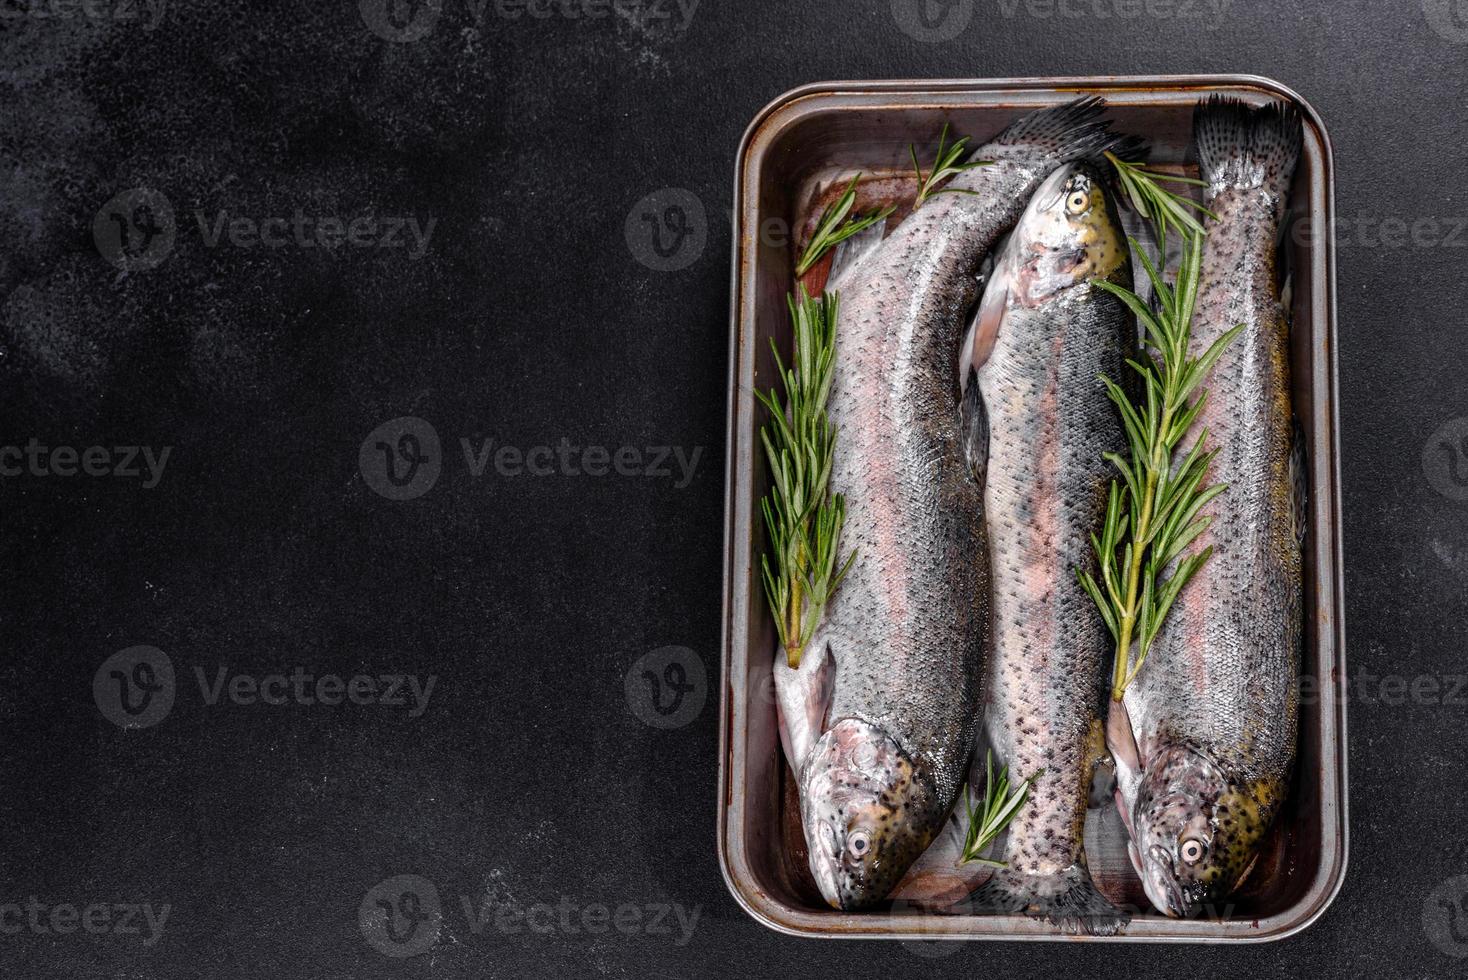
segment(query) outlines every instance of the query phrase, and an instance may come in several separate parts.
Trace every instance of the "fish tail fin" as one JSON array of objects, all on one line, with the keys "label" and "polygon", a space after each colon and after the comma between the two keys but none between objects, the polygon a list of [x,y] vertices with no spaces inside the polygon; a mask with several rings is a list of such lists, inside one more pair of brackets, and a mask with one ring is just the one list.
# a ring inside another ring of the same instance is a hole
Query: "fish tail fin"
[{"label": "fish tail fin", "polygon": [[1035,110],[1017,120],[996,137],[976,151],[974,159],[990,159],[1014,154],[1015,150],[1030,154],[1038,150],[1058,164],[1086,158],[1098,158],[1107,151],[1123,155],[1135,154],[1143,144],[1136,138],[1110,132],[1110,123],[1100,119],[1106,103],[1099,97],[1091,96],[1074,100],[1062,105]]},{"label": "fish tail fin", "polygon": [[1302,138],[1302,125],[1298,111],[1287,103],[1273,102],[1255,109],[1236,99],[1214,96],[1198,107],[1194,116],[1194,138],[1201,176],[1214,192],[1224,188],[1264,188],[1282,195],[1287,188],[1299,157]]},{"label": "fish tail fin", "polygon": [[1130,921],[1130,915],[1110,903],[1097,889],[1084,863],[1077,863],[1054,875],[1029,874],[1007,868],[999,870],[971,896],[969,903],[973,912],[983,914],[1024,914],[1051,922],[1068,934],[1115,935]]}]

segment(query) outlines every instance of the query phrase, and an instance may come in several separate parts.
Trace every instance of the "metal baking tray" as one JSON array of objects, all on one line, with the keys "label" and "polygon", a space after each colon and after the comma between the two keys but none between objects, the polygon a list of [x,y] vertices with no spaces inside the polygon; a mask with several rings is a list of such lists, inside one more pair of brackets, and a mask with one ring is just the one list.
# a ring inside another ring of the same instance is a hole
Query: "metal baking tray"
[{"label": "metal baking tray", "polygon": [[[736,170],[725,544],[718,847],[724,877],[735,898],[757,920],[778,931],[810,937],[1202,942],[1255,942],[1281,939],[1307,927],[1324,912],[1342,884],[1347,860],[1347,786],[1337,404],[1333,162],[1329,138],[1319,115],[1298,95],[1277,82],[1253,76],[1162,76],[978,80],[830,82],[799,87],[775,100],[754,119],[741,144]],[[936,914],[899,900],[870,913],[840,913],[823,904],[806,871],[794,786],[780,749],[770,664],[776,640],[759,579],[758,560],[767,543],[757,503],[768,487],[758,430],[765,417],[751,392],[776,383],[769,337],[788,352],[791,336],[785,299],[793,284],[793,252],[834,185],[844,176],[862,170],[876,195],[891,192],[908,168],[907,146],[931,144],[945,121],[978,146],[1024,112],[1089,94],[1104,96],[1117,129],[1149,138],[1153,163],[1187,170],[1193,106],[1215,92],[1257,103],[1281,98],[1300,107],[1305,138],[1282,248],[1293,280],[1293,402],[1307,441],[1310,477],[1309,529],[1305,558],[1306,621],[1298,756],[1290,803],[1277,822],[1275,834],[1243,892],[1209,917],[1176,921],[1152,911],[1127,860],[1118,822],[1093,809],[1088,822],[1087,853],[1098,887],[1138,914],[1117,937],[1062,937],[1052,925],[1022,916]]]}]

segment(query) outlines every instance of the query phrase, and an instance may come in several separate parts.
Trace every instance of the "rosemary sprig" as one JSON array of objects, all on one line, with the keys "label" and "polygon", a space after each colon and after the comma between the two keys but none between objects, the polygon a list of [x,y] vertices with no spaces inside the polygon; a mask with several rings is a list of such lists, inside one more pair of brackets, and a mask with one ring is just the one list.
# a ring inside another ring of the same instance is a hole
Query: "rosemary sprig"
[{"label": "rosemary sprig", "polygon": [[958,865],[974,862],[998,868],[1007,867],[1006,863],[981,856],[1011,821],[1027,798],[1031,785],[1045,770],[1040,770],[1023,781],[1011,795],[1008,767],[1001,769],[996,780],[994,772],[992,750],[986,758],[985,796],[981,807],[975,805],[971,787],[965,789],[965,800],[969,821],[964,845]]},{"label": "rosemary sprig", "polygon": [[918,191],[914,207],[914,211],[932,196],[941,193],[977,193],[971,190],[962,188],[936,188],[937,184],[970,169],[992,163],[984,160],[959,163],[966,151],[969,137],[961,137],[950,145],[945,144],[950,126],[945,122],[940,138],[932,170],[925,176],[918,160],[915,145],[909,147],[918,185]]},{"label": "rosemary sprig", "polygon": [[796,267],[796,276],[802,276],[836,245],[891,215],[896,210],[895,206],[863,216],[849,216],[857,198],[856,189],[861,176],[857,174],[840,198],[825,209],[813,235]]},{"label": "rosemary sprig", "polygon": [[835,435],[826,410],[832,382],[838,301],[834,293],[811,299],[802,286],[797,297],[787,299],[794,326],[793,358],[788,368],[771,340],[777,368],[784,384],[786,404],[782,406],[774,389],[754,393],[770,414],[770,423],[760,430],[774,486],[760,502],[770,537],[770,552],[761,557],[764,588],[790,668],[797,668],[805,646],[822,617],[829,598],[851,567],[856,552],[838,562],[838,544],[845,517],[844,496],[829,493]]},{"label": "rosemary sprig", "polygon": [[1139,405],[1117,381],[1103,377],[1109,396],[1120,411],[1129,445],[1128,455],[1105,454],[1121,475],[1111,485],[1105,522],[1100,536],[1092,535],[1101,581],[1078,569],[1079,580],[1098,607],[1116,644],[1111,695],[1118,702],[1143,667],[1151,645],[1180,591],[1211,556],[1211,546],[1189,554],[1186,549],[1209,527],[1212,518],[1199,512],[1227,487],[1202,485],[1215,451],[1204,451],[1206,428],[1185,451],[1179,446],[1205,405],[1208,392],[1200,386],[1224,350],[1242,328],[1242,324],[1225,333],[1197,358],[1188,354],[1200,272],[1204,228],[1185,209],[1191,202],[1159,187],[1156,175],[1112,158],[1130,195],[1157,230],[1159,254],[1165,256],[1167,228],[1181,228],[1185,246],[1174,284],[1170,286],[1139,244],[1131,242],[1155,290],[1155,307],[1148,307],[1135,292],[1099,279],[1095,284],[1121,298],[1142,322],[1146,338],[1138,359],[1127,362],[1140,378],[1145,394]]},{"label": "rosemary sprig", "polygon": [[1205,236],[1203,226],[1194,215],[1194,211],[1215,218],[1204,206],[1186,197],[1168,192],[1159,186],[1158,180],[1195,186],[1207,186],[1202,180],[1148,170],[1140,163],[1124,161],[1108,151],[1105,155],[1117,172],[1121,184],[1136,211],[1151,222],[1160,240],[1165,240],[1171,227],[1180,228],[1184,238]]}]

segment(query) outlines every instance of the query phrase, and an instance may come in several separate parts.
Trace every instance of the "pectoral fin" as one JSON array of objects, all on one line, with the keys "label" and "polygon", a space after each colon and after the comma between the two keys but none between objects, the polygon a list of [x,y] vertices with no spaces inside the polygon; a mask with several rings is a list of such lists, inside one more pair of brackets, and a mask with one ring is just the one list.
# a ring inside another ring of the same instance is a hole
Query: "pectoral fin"
[{"label": "pectoral fin", "polygon": [[988,456],[989,430],[988,418],[979,385],[971,369],[968,382],[964,389],[960,406],[960,421],[964,450],[971,470],[980,483],[984,481]]},{"label": "pectoral fin", "polygon": [[798,778],[816,743],[824,732],[836,681],[836,663],[823,634],[819,630],[806,649],[798,668],[789,668],[784,649],[776,647],[773,667],[781,743],[792,770]]}]

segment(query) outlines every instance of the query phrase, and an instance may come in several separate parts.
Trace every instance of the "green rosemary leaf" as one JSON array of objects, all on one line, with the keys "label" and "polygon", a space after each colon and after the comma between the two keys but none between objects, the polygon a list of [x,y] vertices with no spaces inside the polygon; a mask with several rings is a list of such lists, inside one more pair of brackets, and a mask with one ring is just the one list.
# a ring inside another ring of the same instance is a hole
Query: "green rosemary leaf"
[{"label": "green rosemary leaf", "polygon": [[846,514],[844,497],[829,490],[834,454],[835,433],[826,410],[833,380],[838,300],[834,293],[811,299],[802,287],[788,302],[794,329],[791,368],[786,368],[777,348],[773,356],[784,387],[784,403],[774,390],[754,393],[770,415],[760,433],[769,466],[772,490],[760,503],[769,533],[770,550],[761,559],[766,596],[790,667],[798,667],[804,648],[820,621],[829,599],[851,567],[856,552],[840,559],[839,541]]},{"label": "green rosemary leaf", "polygon": [[964,798],[968,816],[968,825],[964,846],[957,863],[960,865],[973,862],[1001,868],[1007,864],[987,858],[984,853],[1009,824],[1027,799],[1032,784],[1044,771],[1038,771],[1023,781],[1014,791],[1010,792],[1010,779],[1007,765],[995,776],[992,750],[986,756],[985,794],[981,805],[975,805],[972,787],[965,788]]},{"label": "green rosemary leaf", "polygon": [[941,133],[931,171],[925,175],[919,161],[915,145],[910,144],[909,148],[918,187],[914,210],[920,207],[930,198],[940,193],[961,193],[972,194],[977,192],[964,188],[939,188],[939,184],[965,171],[981,166],[990,165],[992,161],[979,160],[960,163],[967,151],[969,137],[962,137],[948,145],[949,124],[945,123]]},{"label": "green rosemary leaf", "polygon": [[1148,305],[1133,291],[1099,279],[1094,284],[1119,297],[1141,322],[1145,343],[1139,357],[1126,363],[1141,377],[1143,402],[1138,407],[1116,381],[1103,377],[1108,394],[1118,408],[1129,443],[1128,457],[1108,452],[1105,457],[1120,474],[1112,483],[1104,533],[1091,541],[1105,588],[1081,571],[1081,585],[1099,609],[1116,643],[1111,697],[1119,701],[1144,664],[1151,645],[1182,588],[1211,557],[1212,547],[1188,553],[1212,521],[1200,511],[1227,488],[1223,485],[1203,486],[1214,453],[1205,450],[1206,430],[1185,451],[1178,447],[1197,419],[1209,394],[1202,384],[1242,326],[1228,332],[1198,357],[1189,357],[1191,325],[1199,287],[1204,229],[1196,214],[1212,216],[1202,205],[1163,188],[1158,181],[1200,185],[1201,181],[1158,173],[1107,154],[1132,205],[1153,225],[1164,257],[1169,229],[1180,230],[1185,246],[1172,283],[1134,240],[1132,244],[1152,285],[1156,303]]},{"label": "green rosemary leaf", "polygon": [[802,276],[820,260],[831,248],[891,215],[897,208],[891,207],[863,216],[849,216],[857,199],[856,191],[861,175],[854,177],[844,193],[824,211],[815,231],[796,267],[796,276]]}]

